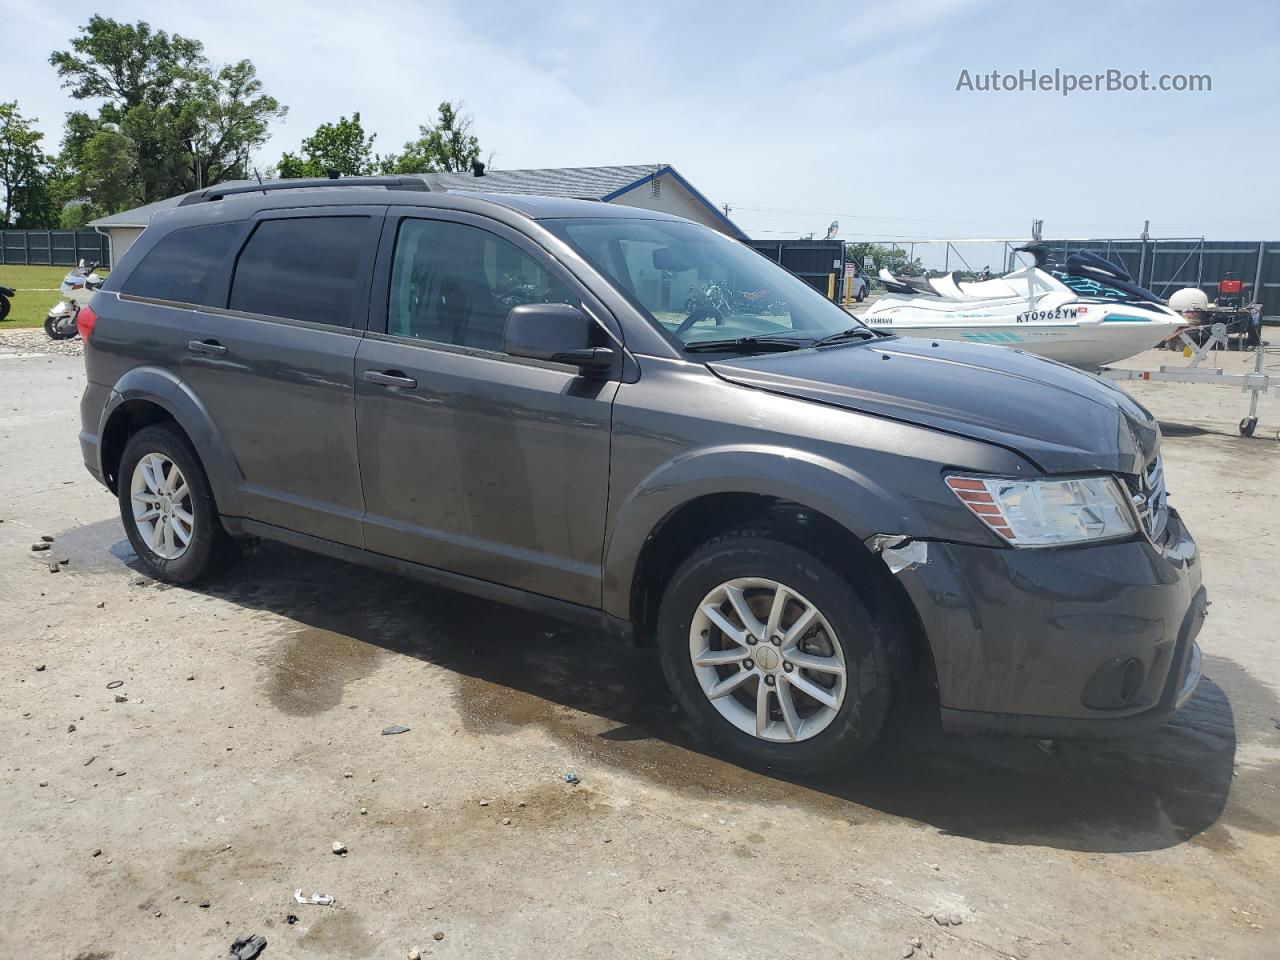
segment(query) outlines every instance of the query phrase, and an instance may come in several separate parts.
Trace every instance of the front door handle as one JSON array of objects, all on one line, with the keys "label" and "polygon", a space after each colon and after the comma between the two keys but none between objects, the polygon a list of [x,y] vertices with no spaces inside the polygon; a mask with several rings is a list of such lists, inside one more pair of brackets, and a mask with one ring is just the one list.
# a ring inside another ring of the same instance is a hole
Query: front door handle
[{"label": "front door handle", "polygon": [[215,356],[225,355],[227,352],[227,347],[219,343],[215,340],[209,340],[202,341],[198,340],[188,341],[188,350],[193,353]]},{"label": "front door handle", "polygon": [[399,387],[411,389],[416,388],[417,384],[416,379],[407,376],[397,370],[383,371],[369,370],[364,373],[365,382],[391,387]]}]

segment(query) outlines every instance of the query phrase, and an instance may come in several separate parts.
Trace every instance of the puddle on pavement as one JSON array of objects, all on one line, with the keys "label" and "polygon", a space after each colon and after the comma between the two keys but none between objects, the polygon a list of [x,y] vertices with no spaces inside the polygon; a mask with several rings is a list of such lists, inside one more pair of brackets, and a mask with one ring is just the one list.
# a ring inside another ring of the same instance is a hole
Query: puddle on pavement
[{"label": "puddle on pavement", "polygon": [[[1280,774],[1274,763],[1232,771],[1237,738],[1280,738],[1268,718],[1280,715],[1274,694],[1231,662],[1209,660],[1206,680],[1176,720],[1144,738],[1098,742],[1061,742],[1052,754],[1021,738],[945,737],[929,719],[908,715],[895,721],[880,744],[852,773],[834,780],[796,782],[747,770],[706,754],[673,707],[653,651],[628,648],[606,637],[523,611],[462,596],[274,544],[262,544],[247,553],[233,576],[203,591],[249,609],[268,611],[293,621],[261,660],[270,701],[284,712],[310,716],[338,706],[346,685],[386,665],[393,653],[411,656],[455,673],[454,703],[468,731],[498,738],[534,724],[573,746],[585,771],[598,763],[683,794],[807,810],[850,824],[900,817],[948,833],[1000,843],[1028,843],[1095,852],[1160,849],[1195,838],[1206,848],[1229,856],[1233,848],[1222,826],[1273,835],[1280,831],[1273,797]],[[111,543],[110,526],[83,533],[87,545]]]},{"label": "puddle on pavement", "polygon": [[71,559],[66,571],[73,573],[129,572],[137,568],[137,556],[125,534],[122,524],[117,517],[57,533],[50,552],[37,555],[43,562],[50,557]]},{"label": "puddle on pavement", "polygon": [[313,716],[340,705],[346,685],[368,675],[387,653],[375,645],[326,630],[305,627],[290,634],[269,657],[269,677],[267,691],[272,704],[285,713],[297,716]]}]

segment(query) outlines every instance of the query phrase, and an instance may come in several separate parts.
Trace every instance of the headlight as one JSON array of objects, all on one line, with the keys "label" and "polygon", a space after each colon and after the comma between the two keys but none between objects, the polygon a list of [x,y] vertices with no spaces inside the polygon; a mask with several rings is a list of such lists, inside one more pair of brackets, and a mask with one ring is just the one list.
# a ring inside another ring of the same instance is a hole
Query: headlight
[{"label": "headlight", "polygon": [[1136,532],[1132,511],[1117,481],[1111,477],[1092,477],[1057,480],[1022,480],[949,476],[945,482],[963,503],[996,534],[1014,546],[1047,546],[1104,540],[1127,536]]}]

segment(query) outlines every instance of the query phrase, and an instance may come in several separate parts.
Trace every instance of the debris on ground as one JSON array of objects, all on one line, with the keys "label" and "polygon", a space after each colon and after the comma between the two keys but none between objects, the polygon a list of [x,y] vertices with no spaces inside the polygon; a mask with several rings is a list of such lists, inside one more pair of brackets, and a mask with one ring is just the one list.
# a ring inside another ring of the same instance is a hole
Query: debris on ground
[{"label": "debris on ground", "polygon": [[36,672],[44,672],[47,668],[47,664],[40,664],[35,667]]},{"label": "debris on ground", "polygon": [[422,955],[419,949],[415,947],[409,950],[406,956],[406,960],[421,960]]},{"label": "debris on ground", "polygon": [[564,775],[564,780],[567,784],[576,785],[580,783],[579,777],[575,773],[569,772]]},{"label": "debris on ground", "polygon": [[445,935],[443,931],[437,931],[432,934],[434,940],[439,941],[443,940]]},{"label": "debris on ground", "polygon": [[288,925],[292,925],[297,923],[299,919],[295,914],[290,913],[286,915],[285,921]]},{"label": "debris on ground", "polygon": [[48,562],[48,569],[50,573],[58,573],[61,571],[61,567],[58,561],[51,559]]},{"label": "debris on ground", "polygon": [[360,815],[367,815],[367,808],[363,807],[361,807],[359,811]]},{"label": "debris on ground", "polygon": [[479,802],[479,806],[483,807],[487,807],[490,802],[488,799],[481,799]]},{"label": "debris on ground", "polygon": [[294,898],[297,903],[304,904],[328,906],[334,904],[335,898],[330,895],[318,893],[314,893],[309,897],[304,896],[301,888],[297,888],[294,893]]},{"label": "debris on ground", "polygon": [[77,728],[75,724],[73,723],[68,725],[67,732],[70,733],[76,732]]},{"label": "debris on ground", "polygon": [[255,934],[241,937],[237,939],[232,943],[229,954],[229,960],[253,960],[259,956],[268,944],[265,937]]},{"label": "debris on ground", "polygon": [[391,725],[386,727],[382,731],[382,735],[395,735],[409,732],[410,728],[402,725]]},{"label": "debris on ground", "polygon": [[106,686],[107,689],[115,689],[123,686],[124,682],[123,680],[114,680],[109,682]]},{"label": "debris on ground", "polygon": [[344,855],[348,853],[348,848],[342,841],[335,841],[332,845],[332,852],[337,855]]},{"label": "debris on ground", "polygon": [[502,823],[504,826],[508,826],[512,824],[512,819],[509,817],[505,817],[502,819]]},{"label": "debris on ground", "polygon": [[129,701],[126,695],[116,694],[113,700],[117,703],[124,703]]},{"label": "debris on ground", "polygon": [[46,542],[38,542],[31,545],[31,552],[37,552],[48,551],[52,545]]},{"label": "debris on ground", "polygon": [[54,543],[55,537],[51,535],[41,535],[40,541],[46,543]]}]

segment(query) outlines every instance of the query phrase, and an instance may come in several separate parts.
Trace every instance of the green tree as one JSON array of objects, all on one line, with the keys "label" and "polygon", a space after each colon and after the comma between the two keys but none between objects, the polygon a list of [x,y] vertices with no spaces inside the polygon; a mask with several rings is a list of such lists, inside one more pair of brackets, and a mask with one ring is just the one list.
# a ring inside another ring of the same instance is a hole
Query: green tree
[{"label": "green tree", "polygon": [[0,102],[0,207],[0,226],[12,226],[16,222],[25,227],[46,225],[48,197],[49,162],[41,147],[42,133],[33,127],[35,120],[22,117],[16,101]]},{"label": "green tree", "polygon": [[888,268],[893,274],[908,275],[918,275],[924,272],[920,258],[910,258],[907,250],[895,244],[887,245],[868,242],[845,243],[845,262],[855,262],[861,267],[866,256],[871,256],[874,268],[869,272],[874,275],[879,269]]},{"label": "green tree", "polygon": [[360,176],[372,174],[380,167],[380,160],[372,150],[376,135],[366,135],[358,111],[349,119],[343,115],[336,123],[322,123],[312,135],[302,141],[300,155],[287,152],[283,154],[277,166],[277,175],[281,178],[323,178],[334,172],[341,176]]},{"label": "green tree", "polygon": [[[149,202],[228,180],[247,178],[250,153],[266,141],[269,122],[284,116],[286,109],[263,91],[252,63],[246,60],[216,69],[207,62],[200,41],[154,29],[145,22],[123,23],[95,14],[71,42],[71,51],[55,51],[49,59],[74,99],[102,99],[96,117],[80,110],[69,115],[62,162],[72,180],[88,192],[81,196],[100,212],[113,212],[121,202]],[[109,175],[119,172],[118,161],[129,154],[136,160],[125,190],[112,183]],[[99,163],[98,169],[83,166],[90,162]]]},{"label": "green tree", "polygon": [[468,172],[481,153],[479,141],[472,131],[474,121],[471,115],[462,112],[463,103],[453,104],[447,100],[439,105],[437,120],[430,126],[419,125],[419,137],[404,144],[402,153],[388,155],[382,162],[382,171],[392,174],[408,174],[438,172]]}]

